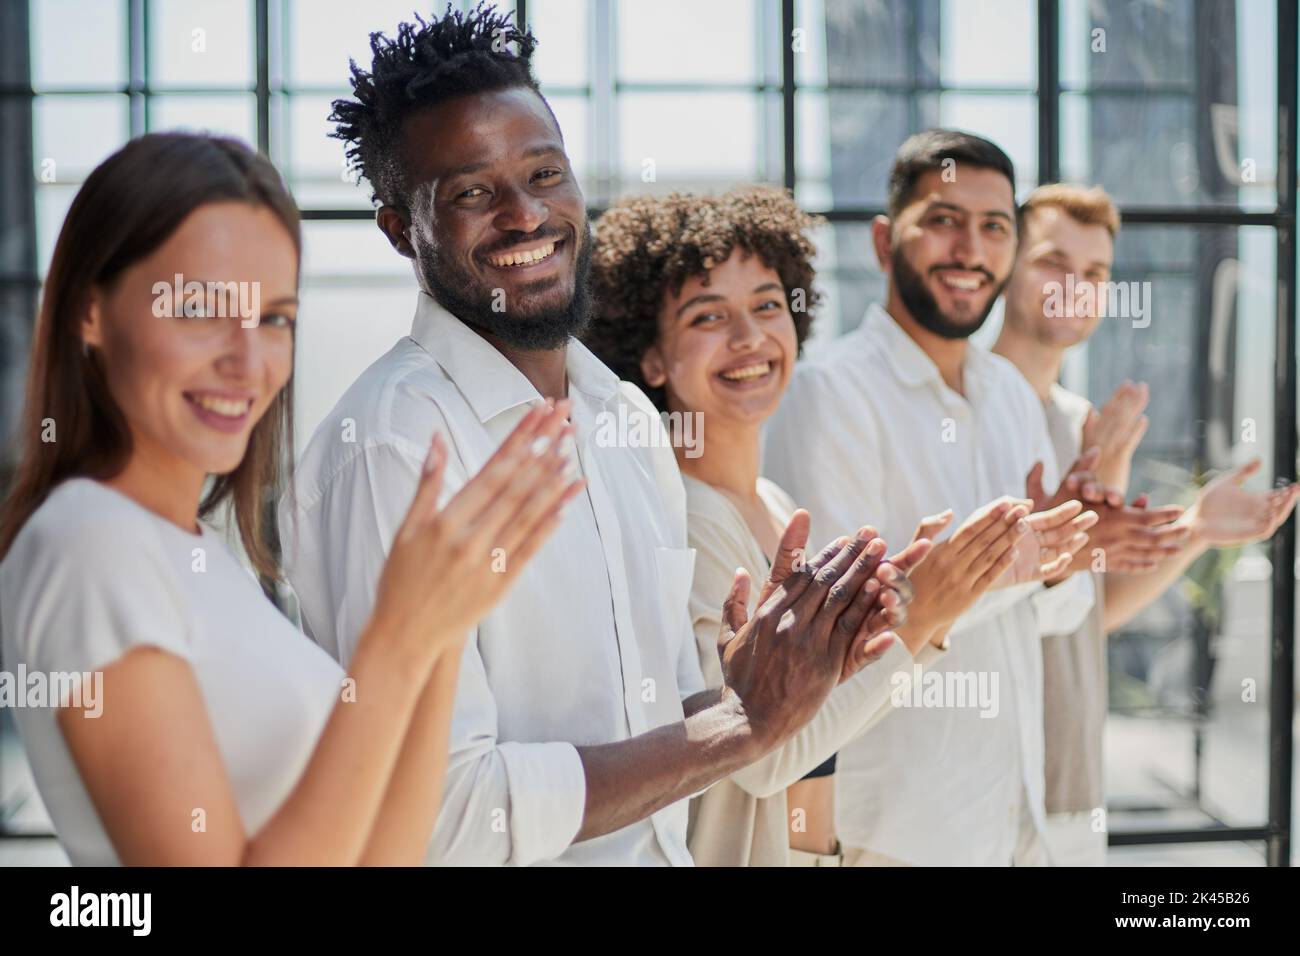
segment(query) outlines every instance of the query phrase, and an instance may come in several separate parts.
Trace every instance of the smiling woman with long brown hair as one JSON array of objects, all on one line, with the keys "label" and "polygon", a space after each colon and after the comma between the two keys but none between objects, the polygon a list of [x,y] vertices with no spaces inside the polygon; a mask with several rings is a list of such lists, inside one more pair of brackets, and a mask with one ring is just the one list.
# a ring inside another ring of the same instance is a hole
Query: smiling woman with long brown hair
[{"label": "smiling woman with long brown hair", "polygon": [[[83,699],[15,712],[37,784],[70,859],[86,864],[416,863],[421,861],[440,798],[452,699],[462,642],[553,529],[562,505],[580,486],[564,474],[565,407],[535,408],[472,482],[439,508],[445,449],[436,440],[382,576],[375,608],[347,674],[280,615],[220,536],[199,521],[229,503],[248,561],[264,575],[278,574],[261,527],[262,508],[278,489],[289,452],[290,401],[301,243],[297,209],[271,164],[235,140],[157,133],[131,142],[93,171],[73,202],[56,244],[35,334],[23,431],[24,455],[0,520],[0,624],[6,663],[50,675],[83,675],[100,687],[93,710]],[[236,311],[216,288],[251,290]],[[511,555],[507,572],[492,565],[494,547]]]}]

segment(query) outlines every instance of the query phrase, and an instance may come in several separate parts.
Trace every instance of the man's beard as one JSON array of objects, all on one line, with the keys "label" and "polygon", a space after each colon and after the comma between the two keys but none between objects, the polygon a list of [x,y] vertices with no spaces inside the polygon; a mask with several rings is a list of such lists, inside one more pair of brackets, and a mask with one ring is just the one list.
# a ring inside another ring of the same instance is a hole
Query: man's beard
[{"label": "man's beard", "polygon": [[[952,320],[943,313],[933,295],[925,285],[924,280],[909,264],[900,249],[894,251],[891,279],[909,313],[924,328],[941,337],[954,340],[968,338],[983,326],[1005,285],[1005,281],[994,289],[983,312],[974,321],[963,324]],[[992,277],[986,270],[982,270],[991,281]]]},{"label": "man's beard", "polygon": [[[564,347],[570,337],[578,337],[584,332],[591,318],[591,298],[588,281],[592,246],[591,226],[588,222],[576,260],[573,295],[565,305],[524,314],[508,302],[502,303],[495,290],[487,287],[459,265],[437,254],[421,256],[417,260],[427,288],[440,305],[466,324],[501,341],[505,345],[525,351],[552,350]],[[527,294],[530,290],[526,284],[521,291]],[[542,280],[553,284],[558,280]]]}]

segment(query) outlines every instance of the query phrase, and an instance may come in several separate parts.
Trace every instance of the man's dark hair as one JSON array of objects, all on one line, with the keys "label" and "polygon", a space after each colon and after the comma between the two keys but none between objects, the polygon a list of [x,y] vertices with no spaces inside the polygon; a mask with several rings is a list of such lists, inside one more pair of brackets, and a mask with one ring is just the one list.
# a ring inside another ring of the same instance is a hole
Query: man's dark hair
[{"label": "man's dark hair", "polygon": [[994,170],[1003,174],[1009,181],[1014,199],[1015,189],[1015,176],[1013,164],[1003,150],[990,141],[975,135],[951,129],[930,129],[911,135],[898,149],[890,172],[888,188],[888,215],[895,219],[912,197],[917,181],[926,172],[945,169],[945,160],[952,160],[958,167],[963,166]]},{"label": "man's dark hair", "polygon": [[[426,23],[417,13],[415,23],[400,23],[395,40],[380,32],[370,34],[372,61],[369,73],[350,60],[354,99],[336,99],[330,119],[337,127],[331,135],[351,145],[345,151],[351,167],[371,184],[374,200],[409,212],[408,188],[401,162],[401,131],[408,115],[454,97],[525,86],[542,96],[530,64],[536,38],[510,23],[512,13],[498,14],[493,6],[480,3],[468,14],[452,10],[450,2],[441,18]],[[507,45],[513,42],[518,52],[512,54]]]}]

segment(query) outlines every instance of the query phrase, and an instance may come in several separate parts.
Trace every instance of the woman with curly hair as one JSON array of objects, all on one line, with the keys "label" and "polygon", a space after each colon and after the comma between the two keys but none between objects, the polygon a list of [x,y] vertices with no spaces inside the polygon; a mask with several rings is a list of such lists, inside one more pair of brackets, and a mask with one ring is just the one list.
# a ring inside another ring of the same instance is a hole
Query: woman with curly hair
[{"label": "woman with curly hair", "polygon": [[[673,442],[687,491],[689,543],[697,552],[690,606],[703,672],[712,685],[721,681],[716,643],[720,624],[718,612],[737,566],[764,580],[782,529],[797,509],[781,488],[760,476],[760,426],[777,409],[821,297],[813,290],[815,248],[808,234],[821,220],[800,211],[788,194],[769,187],[746,187],[713,198],[679,194],[625,199],[608,210],[596,224],[592,279],[598,311],[584,341],[622,378],[640,386],[674,427],[691,415],[699,424],[693,443]],[[688,844],[697,865],[840,865],[834,825],[834,752],[888,711],[891,673],[935,652],[923,635],[917,648],[887,630],[875,650],[882,660],[839,685],[811,723],[778,750],[713,787],[692,802]],[[904,552],[888,559],[868,587],[885,587],[882,630],[901,625],[910,589],[904,575],[926,555],[931,544],[919,534]],[[886,544],[877,538],[869,548],[883,557]]]}]

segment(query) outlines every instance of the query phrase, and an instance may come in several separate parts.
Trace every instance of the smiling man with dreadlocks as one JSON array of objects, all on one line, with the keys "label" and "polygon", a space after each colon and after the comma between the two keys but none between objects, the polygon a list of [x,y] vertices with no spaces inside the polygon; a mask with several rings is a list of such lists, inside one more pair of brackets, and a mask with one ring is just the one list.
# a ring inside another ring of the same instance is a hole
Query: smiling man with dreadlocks
[{"label": "smiling man with dreadlocks", "polygon": [[[356,169],[374,189],[378,225],[396,252],[410,260],[420,288],[411,332],[361,375],[321,424],[304,453],[282,525],[286,566],[309,634],[342,662],[348,662],[374,605],[379,570],[415,489],[432,435],[441,435],[449,449],[445,494],[453,493],[484,464],[531,406],[553,401],[569,409],[573,439],[571,459],[587,482],[550,539],[468,641],[456,685],[445,793],[428,859],[437,863],[688,864],[685,799],[777,747],[812,716],[837,682],[859,666],[880,616],[866,583],[878,572],[861,537],[795,570],[808,531],[806,514],[793,519],[773,573],[771,598],[747,621],[748,577],[738,577],[723,613],[723,687],[706,691],[687,613],[693,554],[685,544],[684,488],[652,405],[573,338],[588,318],[589,223],[558,125],[530,70],[533,39],[487,6],[400,26],[395,39],[373,35],[370,71],[352,65],[353,99],[335,103],[334,121]],[[637,448],[597,441],[598,422],[630,416],[652,421],[660,433]],[[514,557],[499,548],[464,560],[507,563]],[[412,729],[409,748],[446,727]],[[358,687],[359,702],[384,689]]]}]

